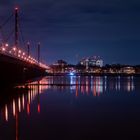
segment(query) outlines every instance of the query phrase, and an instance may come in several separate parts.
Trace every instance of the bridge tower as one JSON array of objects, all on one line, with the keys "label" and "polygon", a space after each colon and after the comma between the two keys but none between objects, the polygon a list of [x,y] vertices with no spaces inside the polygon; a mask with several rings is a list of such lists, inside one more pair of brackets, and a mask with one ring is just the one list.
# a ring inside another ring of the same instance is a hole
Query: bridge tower
[{"label": "bridge tower", "polygon": [[18,41],[19,38],[18,33],[19,35],[18,25],[19,27],[18,22],[18,17],[19,19],[18,14],[18,9],[19,11],[18,7],[15,7],[15,47],[18,48],[18,43],[19,39]]},{"label": "bridge tower", "polygon": [[30,42],[27,42],[27,55],[30,56]]}]

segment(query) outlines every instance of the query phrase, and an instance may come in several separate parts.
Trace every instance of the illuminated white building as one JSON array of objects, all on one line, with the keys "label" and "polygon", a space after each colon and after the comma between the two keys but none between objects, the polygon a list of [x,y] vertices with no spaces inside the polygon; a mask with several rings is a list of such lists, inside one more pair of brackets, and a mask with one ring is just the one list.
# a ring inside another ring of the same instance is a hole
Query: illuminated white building
[{"label": "illuminated white building", "polygon": [[93,56],[95,57],[83,58],[80,62],[80,64],[86,66],[87,69],[89,66],[96,66],[103,67],[103,60],[99,57]]}]

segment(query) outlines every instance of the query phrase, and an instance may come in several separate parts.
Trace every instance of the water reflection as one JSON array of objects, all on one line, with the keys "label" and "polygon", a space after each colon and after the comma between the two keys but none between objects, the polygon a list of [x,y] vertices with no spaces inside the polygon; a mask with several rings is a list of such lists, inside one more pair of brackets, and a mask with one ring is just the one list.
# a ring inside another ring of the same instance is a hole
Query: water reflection
[{"label": "water reflection", "polygon": [[7,122],[9,121],[9,119],[13,118],[15,119],[16,133],[16,140],[19,140],[19,113],[25,111],[27,116],[30,116],[31,112],[31,105],[35,98],[37,99],[37,103],[34,109],[35,109],[38,114],[42,113],[41,112],[40,97],[41,94],[46,93],[46,91],[50,89],[60,91],[58,90],[70,91],[71,94],[75,94],[76,99],[80,96],[90,96],[97,97],[101,95],[101,94],[105,94],[109,91],[114,91],[119,93],[120,91],[124,91],[131,92],[135,90],[134,77],[100,77],[88,76],[84,77],[80,76],[73,76],[67,77],[62,76],[58,77],[46,77],[39,81],[32,82],[21,86],[16,87],[21,90],[21,93],[19,92],[16,97],[5,103],[0,111],[1,111],[1,115],[3,120]]},{"label": "water reflection", "polygon": [[[36,109],[39,114],[41,110],[40,104],[40,100],[39,98],[40,94],[44,92],[44,90],[48,89],[48,86],[46,85],[41,85],[44,83],[44,79],[40,80],[42,81],[38,81],[26,84],[25,85],[16,87],[22,93],[18,93],[16,97],[15,97],[3,106],[1,110],[0,109],[1,113],[2,119],[7,122],[12,118],[15,118],[16,134],[16,140],[19,140],[19,113],[25,111],[26,111],[27,115],[30,115],[31,111],[31,104],[36,97],[38,98],[37,109]],[[47,84],[47,80],[45,78],[45,84]]]},{"label": "water reflection", "polygon": [[53,88],[57,90],[61,89],[62,90],[66,89],[72,91],[71,93],[75,93],[76,98],[77,97],[81,94],[85,94],[87,95],[91,94],[94,96],[100,96],[100,94],[102,94],[112,90],[118,91],[123,90],[130,92],[134,90],[135,88],[134,81],[134,77],[129,77],[123,78],[117,77],[113,78],[109,77],[96,77],[90,76],[92,77],[85,76],[87,77],[83,77],[77,76],[79,77],[73,76],[69,77],[49,77],[45,78],[40,81],[36,81],[31,83],[29,83],[23,86],[19,86],[16,88],[24,88],[29,90],[25,90],[24,93],[20,94],[17,95],[19,96],[15,98],[9,103],[4,105],[4,106],[1,110],[2,113],[4,117],[4,120],[8,121],[10,115],[11,107],[12,109],[12,113],[14,118],[18,112],[19,113],[24,110],[26,110],[28,116],[29,114],[30,116],[30,105],[36,97],[38,102],[37,105],[37,110],[39,114],[41,110],[40,101],[40,94],[44,93],[44,91],[53,87]]},{"label": "water reflection", "polygon": [[90,95],[88,94],[93,93],[93,96],[98,96],[103,93],[110,91],[117,91],[115,92],[124,91],[130,92],[134,91],[135,87],[134,82],[134,77],[119,77],[121,76],[115,77],[101,77],[85,76],[87,77],[73,76],[67,78],[62,76],[60,77],[51,77],[47,79],[46,78],[47,82],[48,83],[46,84],[56,86],[54,87],[57,91],[59,89],[64,90],[66,89],[71,91],[71,93],[75,92],[76,90],[76,96],[78,95],[78,91],[83,94],[85,94]]}]

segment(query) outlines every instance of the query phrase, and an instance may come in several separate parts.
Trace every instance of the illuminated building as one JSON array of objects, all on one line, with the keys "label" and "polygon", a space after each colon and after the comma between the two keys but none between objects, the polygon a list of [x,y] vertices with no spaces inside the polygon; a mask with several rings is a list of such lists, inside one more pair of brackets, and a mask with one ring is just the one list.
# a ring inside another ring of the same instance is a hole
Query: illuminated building
[{"label": "illuminated building", "polygon": [[91,66],[94,66],[103,67],[103,60],[98,56],[99,57],[94,56],[94,57],[83,58],[80,62],[81,65],[86,66],[86,70],[87,69]]},{"label": "illuminated building", "polygon": [[135,69],[132,67],[124,67],[122,68],[121,69],[122,74],[123,73],[130,74],[134,74],[135,73]]},{"label": "illuminated building", "polygon": [[59,60],[51,66],[52,72],[55,73],[64,73],[65,71],[66,65],[67,67],[67,62],[63,60]]}]

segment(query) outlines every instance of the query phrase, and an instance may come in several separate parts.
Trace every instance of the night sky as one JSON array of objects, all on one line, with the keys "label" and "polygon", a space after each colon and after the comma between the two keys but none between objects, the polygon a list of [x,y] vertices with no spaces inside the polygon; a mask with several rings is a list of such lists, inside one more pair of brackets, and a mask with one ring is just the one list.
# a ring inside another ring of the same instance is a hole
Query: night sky
[{"label": "night sky", "polygon": [[[105,63],[119,63],[136,64],[140,64],[140,4],[140,0],[25,0],[1,0],[0,5],[0,25],[13,11],[14,6],[17,5],[20,7],[20,19],[22,30],[25,40],[30,41],[32,48],[34,51],[33,55],[35,55],[35,51],[37,42],[41,42],[42,58],[44,60],[49,64],[54,62],[59,59],[63,59],[70,63],[76,64],[80,58],[97,55],[102,57]],[[6,30],[10,29],[7,26]]]}]

